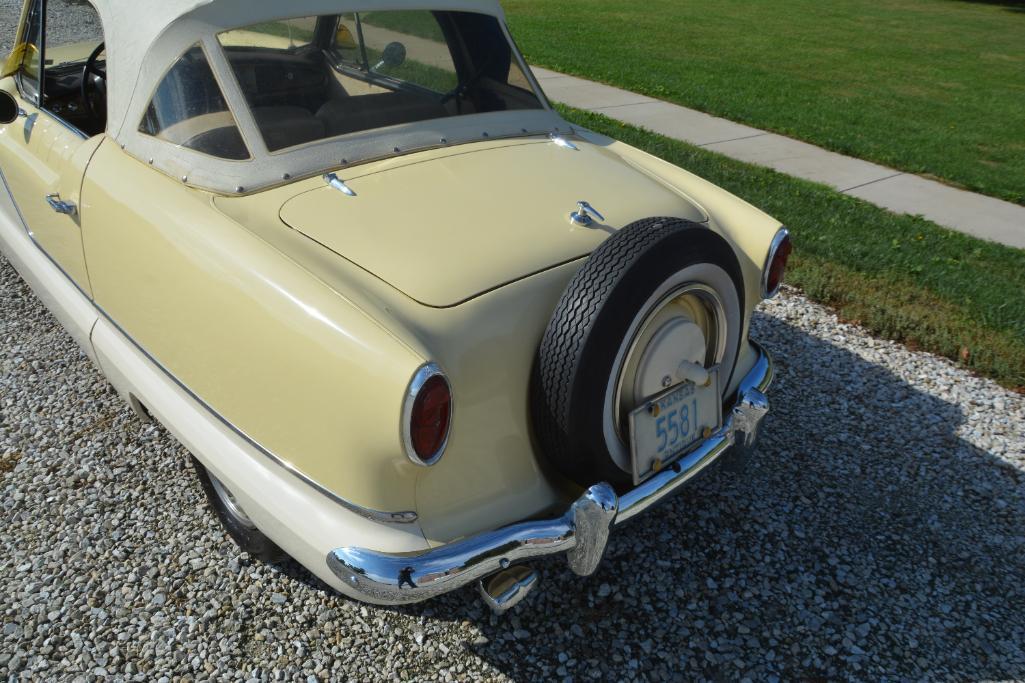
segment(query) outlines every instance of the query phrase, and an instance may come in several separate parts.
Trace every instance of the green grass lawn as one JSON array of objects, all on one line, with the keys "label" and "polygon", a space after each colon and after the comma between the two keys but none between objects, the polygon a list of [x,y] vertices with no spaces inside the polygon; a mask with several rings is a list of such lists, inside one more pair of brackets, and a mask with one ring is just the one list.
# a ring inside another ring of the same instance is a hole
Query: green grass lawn
[{"label": "green grass lawn", "polygon": [[780,132],[843,153],[944,180],[952,184],[1025,204],[1025,3],[946,0],[652,0],[504,0],[513,34],[532,63],[615,85],[758,127]]},{"label": "green grass lawn", "polygon": [[373,11],[359,13],[363,24],[389,29],[393,31],[443,43],[447,42],[439,25],[430,12],[423,10],[390,10],[386,11]]},{"label": "green grass lawn", "polygon": [[894,214],[866,202],[839,193],[827,187],[742,162],[597,115],[568,108],[560,108],[569,120],[657,155],[727,189],[781,220],[791,231],[795,249],[786,281],[802,289],[810,298],[834,307],[844,319],[857,322],[876,334],[951,358],[1018,391],[1025,390],[1025,252],[957,233],[920,218]]}]

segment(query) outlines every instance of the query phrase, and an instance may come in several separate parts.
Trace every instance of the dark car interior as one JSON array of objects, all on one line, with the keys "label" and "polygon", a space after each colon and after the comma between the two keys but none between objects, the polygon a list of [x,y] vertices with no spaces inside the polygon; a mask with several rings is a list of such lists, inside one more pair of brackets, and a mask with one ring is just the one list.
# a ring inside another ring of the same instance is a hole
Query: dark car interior
[{"label": "dark car interior", "polygon": [[[437,44],[443,51],[447,46],[456,74],[447,73],[453,85],[443,92],[373,67],[389,64],[388,50],[373,52],[365,48],[359,58],[341,54],[336,45],[339,16],[319,16],[311,41],[297,48],[225,45],[225,53],[270,152],[317,140],[370,129],[470,113],[542,107],[534,92],[508,83],[514,63],[512,50],[496,18],[468,12],[433,12],[433,16],[444,31],[446,43]],[[228,159],[247,159],[250,155],[199,46],[186,53],[171,69],[155,95],[140,130],[157,136],[170,125],[179,129],[167,137],[188,148]],[[431,67],[408,60],[407,67],[413,75],[431,74]],[[197,127],[196,120],[204,117],[205,124]],[[171,117],[165,112],[176,109]]]},{"label": "dark car interior", "polygon": [[[417,83],[377,73],[369,64],[379,56],[369,58],[364,52],[362,60],[345,59],[334,46],[338,17],[320,17],[312,44],[295,50],[236,47],[226,47],[226,53],[271,152],[306,142],[371,129],[462,114],[540,107],[535,94],[507,84],[514,55],[495,17],[467,12],[432,12],[441,28],[458,77],[457,86],[441,93]],[[350,92],[345,83],[374,86],[375,92]]]},{"label": "dark car interior", "polygon": [[[387,50],[351,49],[345,55],[336,43],[340,16],[319,16],[311,41],[299,47],[225,46],[225,53],[270,152],[330,137],[406,123],[481,112],[539,108],[543,105],[531,90],[510,83],[512,73],[520,73],[508,41],[497,19],[486,14],[454,12],[431,12],[445,37],[439,48],[448,50],[455,72],[443,91],[434,83],[422,82],[432,69],[411,59],[405,66],[422,81],[406,79],[401,71],[391,74],[380,65],[389,65]],[[156,90],[139,130],[222,159],[243,160],[251,156],[202,49],[196,44],[174,64]],[[102,42],[84,62],[48,65],[44,71],[43,106],[87,135],[100,134],[106,128],[106,74]],[[405,46],[399,45],[401,56],[394,65],[405,59]]]},{"label": "dark car interior", "polygon": [[55,65],[47,65],[44,71],[43,96],[43,107],[89,136],[103,132],[106,127],[106,83],[105,60],[99,58],[103,52],[102,42],[94,50],[85,63],[77,62]]}]

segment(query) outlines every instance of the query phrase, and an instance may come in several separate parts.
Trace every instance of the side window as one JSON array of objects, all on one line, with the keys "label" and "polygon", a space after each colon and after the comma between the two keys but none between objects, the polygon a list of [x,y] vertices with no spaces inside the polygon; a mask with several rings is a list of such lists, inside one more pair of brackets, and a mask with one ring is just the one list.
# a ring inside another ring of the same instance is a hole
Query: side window
[{"label": "side window", "polygon": [[[367,64],[371,73],[409,83],[440,93],[446,93],[459,86],[459,79],[444,32],[432,12],[423,10],[398,10],[359,13],[363,43],[366,51]],[[394,47],[389,47],[397,44],[402,46],[401,53]]]},{"label": "side window", "polygon": [[[98,13],[91,3],[81,0],[45,0],[46,14],[44,25],[44,62],[42,107],[78,128],[88,136],[101,132],[106,128],[106,55],[101,49],[104,44],[104,34]],[[88,64],[89,74],[83,74],[83,67]]]},{"label": "side window", "polygon": [[339,63],[344,64],[352,68],[363,68],[362,54],[358,39],[360,29],[357,23],[356,13],[344,13],[339,16],[335,34],[331,48],[332,52]]},{"label": "side window", "polygon": [[147,109],[139,128],[141,132],[183,147],[224,159],[241,160],[251,157],[201,46],[197,44],[191,48],[174,63],[159,85]]},{"label": "side window", "polygon": [[104,34],[98,14],[92,5],[81,0],[46,0],[46,23],[45,50],[46,68],[60,71],[62,66],[73,64],[83,64],[94,49],[104,42]]},{"label": "side window", "polygon": [[21,67],[18,72],[16,78],[21,93],[25,99],[38,106],[40,102],[40,90],[43,4],[42,0],[34,0],[29,7],[16,44],[14,58],[21,62]]}]

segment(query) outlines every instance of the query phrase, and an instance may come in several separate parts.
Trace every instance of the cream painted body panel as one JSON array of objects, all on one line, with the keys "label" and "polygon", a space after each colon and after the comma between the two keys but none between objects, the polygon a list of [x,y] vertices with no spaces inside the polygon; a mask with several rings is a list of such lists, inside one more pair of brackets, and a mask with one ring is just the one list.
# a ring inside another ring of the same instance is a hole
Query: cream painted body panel
[{"label": "cream painted body panel", "polygon": [[[389,327],[441,365],[452,382],[455,409],[451,437],[443,459],[418,473],[417,508],[426,538],[435,545],[561,507],[578,495],[580,490],[549,472],[531,442],[529,420],[529,380],[536,347],[560,295],[585,258],[581,257],[486,292],[454,306],[438,308],[418,302],[350,260],[338,256],[301,232],[287,229],[274,210],[302,193],[335,192],[339,200],[322,223],[344,233],[352,224],[342,218],[341,207],[361,202],[366,193],[351,197],[324,188],[321,178],[240,198],[216,197],[215,205],[296,261],[336,291],[346,292],[361,309],[371,311]],[[767,249],[780,224],[749,205],[697,177],[620,143],[594,137],[595,152],[616,157],[626,172],[672,192],[678,204],[647,211],[644,205],[632,207],[637,214],[619,217],[623,225],[645,216],[699,210],[708,217],[708,226],[734,246],[744,277],[745,318],[760,300],[760,280]],[[437,159],[457,154],[499,161],[510,143],[484,142],[490,154],[472,154],[461,148],[432,151],[347,170],[346,182],[355,189],[366,177],[392,178],[391,169],[415,167],[424,186],[422,200],[430,190],[430,169]],[[530,243],[509,240],[497,261],[518,264],[520,272],[531,271],[524,264],[551,241],[558,242],[564,234],[535,232]],[[461,243],[506,228],[501,222],[491,228],[484,222],[450,220],[442,228],[455,255],[466,255]],[[381,250],[394,249],[394,267],[420,268],[420,251],[397,248],[410,226],[387,226],[392,238],[381,240]],[[519,180],[526,188],[558,183],[562,179],[555,168],[548,174],[531,164],[532,177]],[[735,391],[737,382],[752,366],[755,357],[749,345],[744,342],[728,395]],[[484,190],[492,175],[482,170],[479,175],[461,177],[460,192],[470,194]],[[533,201],[529,210],[539,215],[560,215],[563,208],[556,200],[549,204]],[[453,260],[437,276],[457,284],[465,268]],[[518,146],[526,151],[575,153],[547,144]],[[409,185],[396,183],[395,202],[408,200]],[[510,201],[506,212],[514,216],[525,202]],[[610,233],[596,230],[595,246]],[[464,292],[480,285],[478,279],[463,287]],[[587,148],[587,140],[574,141]]]},{"label": "cream painted body panel", "polygon": [[[0,187],[0,246],[36,292],[125,397],[138,397],[217,477],[226,482],[264,533],[334,588],[352,594],[326,567],[325,554],[339,546],[361,546],[389,552],[411,552],[565,507],[580,491],[551,473],[531,442],[529,383],[537,343],[567,282],[607,235],[639,218],[658,214],[702,221],[734,247],[743,271],[746,321],[759,299],[762,267],[778,222],[706,181],[621,143],[584,131],[572,138],[581,150],[567,150],[541,138],[491,140],[383,159],[339,171],[359,196],[345,198],[315,176],[250,196],[226,198],[187,186],[128,154],[105,135],[86,139],[23,101],[28,116],[0,129],[0,165],[16,201]],[[133,36],[134,4],[100,1],[112,50],[114,131],[134,140],[136,115],[123,127],[137,82],[143,98],[197,28],[177,15],[208,3],[180,2],[144,33]],[[416,468],[403,454],[399,421],[403,395],[413,371],[428,359],[443,366],[455,394],[453,428],[445,456],[432,468]],[[197,15],[207,32],[231,22],[245,2],[216,2]],[[575,228],[566,217],[580,199],[593,203],[609,220],[596,228]],[[416,511],[418,522],[384,524],[358,515],[352,506],[386,512]],[[44,201],[50,192],[79,206],[76,217],[57,215]],[[752,349],[744,342],[729,394],[754,361]],[[306,0],[302,7],[338,11],[337,2]],[[279,5],[260,1],[259,12],[273,17]],[[416,0],[388,0],[383,6],[418,6]],[[69,46],[67,54],[79,57],[87,46]],[[126,61],[134,49],[147,58]],[[503,125],[522,115],[508,112]],[[15,92],[8,78],[0,87]]]},{"label": "cream painted body panel", "polygon": [[3,170],[8,168],[5,159],[0,159],[0,244],[5,255],[38,297],[89,357],[95,361],[95,355],[88,339],[99,314],[85,295],[61,269],[33,242],[20,213],[8,189],[9,178]]},{"label": "cream painted body panel", "polygon": [[416,467],[406,459],[400,442],[399,417],[404,388],[424,357],[338,293],[330,289],[247,230],[211,208],[211,196],[176,182],[130,157],[108,140],[95,154],[83,190],[84,239],[97,305],[175,378],[238,430],[313,480],[347,500],[375,510],[394,512],[413,510]]},{"label": "cream painted body panel", "polygon": [[[323,191],[319,177],[243,198],[216,197],[183,185],[130,158],[108,141],[95,153],[82,194],[85,244],[98,306],[184,386],[248,437],[342,498],[379,511],[415,510],[421,518],[417,530],[432,546],[561,507],[579,491],[548,473],[530,440],[528,385],[536,345],[560,294],[583,261],[583,256],[446,308],[428,307],[281,222],[277,209],[299,193]],[[620,158],[678,199],[678,204],[622,218],[622,225],[645,215],[701,211],[709,227],[734,245],[744,273],[747,314],[759,300],[760,271],[778,222],[702,179],[620,143],[585,134],[599,149],[587,151]],[[452,380],[455,402],[453,430],[446,456],[433,468],[416,468],[401,454],[398,423],[402,390],[414,370],[425,358],[439,362]],[[389,177],[384,171],[412,167],[427,175],[434,160],[475,151],[453,147],[351,168],[347,178]],[[124,369],[119,354],[109,352],[101,363],[123,393],[139,382],[137,370]],[[523,265],[535,256],[543,233],[519,253],[511,240],[501,257]],[[196,454],[232,484],[247,478],[202,449]],[[459,245],[459,230],[480,231],[481,224],[448,222],[450,243]],[[479,177],[461,178],[460,190],[471,194],[490,180],[483,171]],[[533,165],[531,183],[557,183],[560,178]],[[564,207],[554,198],[549,206],[536,201],[532,211],[562,213]],[[745,343],[735,379],[750,367],[753,356]],[[575,154],[546,142],[518,147]],[[496,141],[477,144],[498,154],[512,145]],[[459,267],[450,263],[450,282],[459,283]],[[259,524],[284,533],[269,517]],[[414,251],[402,253],[399,262],[419,257]],[[313,551],[299,547],[295,553],[313,558]],[[307,529],[291,529],[302,538]]]},{"label": "cream painted body panel", "polygon": [[298,232],[289,229],[262,207],[267,198],[256,195],[245,198],[217,198],[215,204],[294,260],[304,263],[310,272],[337,291],[347,291],[359,308],[376,311],[390,328],[421,347],[443,368],[451,381],[454,403],[452,430],[445,454],[436,465],[418,471],[417,510],[425,535],[434,545],[544,512],[577,496],[575,487],[546,476],[542,459],[535,456],[528,427],[527,390],[536,345],[559,296],[583,259],[526,278],[450,308],[424,306]]},{"label": "cream painted body panel", "polygon": [[377,548],[390,552],[414,552],[428,548],[418,524],[381,524],[353,514],[283,469],[219,420],[157,366],[111,323],[100,315],[91,302],[32,241],[6,189],[0,185],[0,248],[26,281],[122,395],[140,397],[152,414],[219,479],[228,483],[245,510],[265,534],[327,584],[351,597],[359,597],[329,570],[323,558],[342,543]]},{"label": "cream painted body panel", "polygon": [[351,597],[358,597],[327,568],[326,554],[343,543],[379,548],[389,552],[412,552],[427,548],[419,524],[380,524],[351,513],[285,471],[207,411],[147,358],[107,320],[100,319],[92,336],[99,364],[113,384],[123,392],[144,398],[150,412],[221,481],[227,482],[243,509],[267,536],[326,583]]},{"label": "cream painted body panel", "polygon": [[[324,185],[289,199],[280,209],[282,221],[384,280],[417,301],[433,306],[452,306],[485,291],[561,263],[576,260],[590,253],[610,234],[642,216],[673,216],[700,222],[707,217],[687,199],[598,146],[581,144],[576,151],[542,138],[482,148],[472,144],[453,148],[449,155],[433,155],[432,160],[345,178],[356,198]],[[568,219],[580,200],[588,201],[606,218],[585,228]]]},{"label": "cream painted body panel", "polygon": [[89,293],[90,285],[82,248],[80,214],[66,215],[57,213],[46,203],[46,196],[55,192],[63,200],[79,205],[82,179],[88,162],[99,143],[99,138],[87,139],[19,96],[12,78],[0,80],[0,88],[16,96],[19,106],[28,114],[5,126],[0,126],[0,164],[5,169],[10,190],[36,241],[73,280],[78,287]]}]

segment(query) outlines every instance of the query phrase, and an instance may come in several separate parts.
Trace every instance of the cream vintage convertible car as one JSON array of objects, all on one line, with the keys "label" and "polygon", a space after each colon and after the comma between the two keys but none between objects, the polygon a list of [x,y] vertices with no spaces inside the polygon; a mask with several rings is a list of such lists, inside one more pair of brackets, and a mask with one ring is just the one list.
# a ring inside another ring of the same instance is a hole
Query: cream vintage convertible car
[{"label": "cream vintage convertible car", "polygon": [[735,464],[754,444],[772,374],[770,359],[747,335],[753,308],[779,288],[791,244],[785,228],[753,207],[678,167],[565,121],[551,107],[509,36],[495,0],[163,0],[159,3],[102,0],[66,7],[63,0],[27,0],[0,86],[0,243],[11,262],[137,413],[162,423],[192,452],[211,506],[240,548],[268,561],[287,553],[341,593],[378,604],[412,603],[474,582],[496,612],[517,603],[538,581],[533,561],[560,553],[581,577],[597,570],[611,530],[651,508],[723,455]]}]

